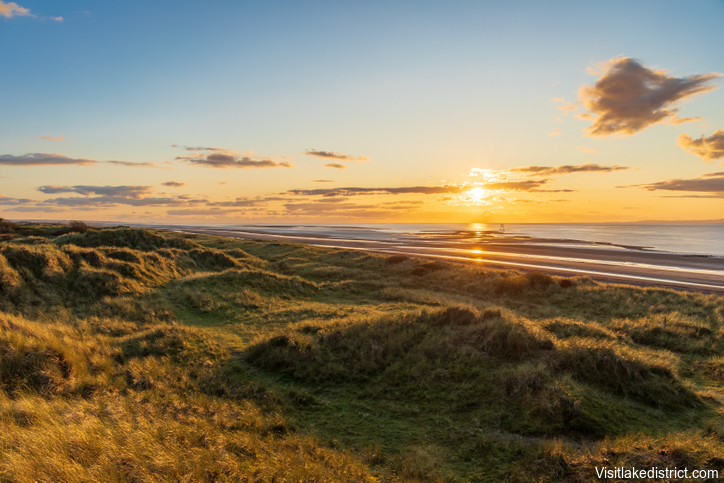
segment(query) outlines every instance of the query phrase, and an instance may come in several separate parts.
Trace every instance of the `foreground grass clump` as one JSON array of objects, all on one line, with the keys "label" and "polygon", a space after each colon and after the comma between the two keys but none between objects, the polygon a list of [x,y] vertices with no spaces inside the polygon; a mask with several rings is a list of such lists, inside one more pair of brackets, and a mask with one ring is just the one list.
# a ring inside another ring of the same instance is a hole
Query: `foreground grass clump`
[{"label": "foreground grass clump", "polygon": [[588,481],[595,478],[594,467],[645,465],[724,470],[724,392],[723,299],[719,296],[652,288],[603,285],[587,279],[493,270],[478,266],[271,242],[260,242],[137,229],[3,222],[0,264],[0,481]]}]

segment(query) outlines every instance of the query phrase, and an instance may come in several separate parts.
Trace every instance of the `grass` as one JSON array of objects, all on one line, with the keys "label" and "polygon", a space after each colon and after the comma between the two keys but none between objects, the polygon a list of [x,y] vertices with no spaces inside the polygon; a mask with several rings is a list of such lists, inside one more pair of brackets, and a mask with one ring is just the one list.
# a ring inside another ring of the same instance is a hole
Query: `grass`
[{"label": "grass", "polygon": [[724,298],[717,295],[597,283],[589,279],[486,269],[478,266],[326,248],[134,229],[1,222],[0,265],[0,481],[593,481],[595,466],[674,466],[724,471],[724,393]]}]

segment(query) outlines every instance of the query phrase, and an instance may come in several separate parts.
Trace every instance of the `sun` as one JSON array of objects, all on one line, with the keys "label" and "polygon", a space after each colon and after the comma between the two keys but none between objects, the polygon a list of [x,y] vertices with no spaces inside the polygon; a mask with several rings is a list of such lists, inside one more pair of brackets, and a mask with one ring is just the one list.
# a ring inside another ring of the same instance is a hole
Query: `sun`
[{"label": "sun", "polygon": [[467,192],[470,196],[473,202],[480,202],[486,193],[488,191],[484,189],[479,187],[476,187],[471,189]]}]

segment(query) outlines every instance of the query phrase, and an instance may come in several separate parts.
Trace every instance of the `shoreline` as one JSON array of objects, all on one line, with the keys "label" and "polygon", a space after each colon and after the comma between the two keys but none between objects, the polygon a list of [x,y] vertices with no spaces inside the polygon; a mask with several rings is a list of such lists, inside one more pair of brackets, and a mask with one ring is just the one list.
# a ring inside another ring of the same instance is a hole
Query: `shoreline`
[{"label": "shoreline", "polygon": [[[328,236],[272,233],[265,231],[159,225],[155,228],[185,232],[235,238],[282,241],[324,247],[349,249],[441,259],[465,263],[480,263],[492,267],[530,271],[537,270],[564,276],[582,275],[607,283],[623,283],[646,286],[658,286],[703,292],[724,293],[724,258],[685,255],[649,250],[632,250],[625,247],[608,247],[593,243],[585,246],[559,246],[530,239],[508,239],[503,243],[501,238],[480,243],[455,242],[439,240],[426,242],[419,239],[413,246],[414,239],[394,241],[382,240],[342,239]],[[417,246],[422,242],[426,246]]]}]

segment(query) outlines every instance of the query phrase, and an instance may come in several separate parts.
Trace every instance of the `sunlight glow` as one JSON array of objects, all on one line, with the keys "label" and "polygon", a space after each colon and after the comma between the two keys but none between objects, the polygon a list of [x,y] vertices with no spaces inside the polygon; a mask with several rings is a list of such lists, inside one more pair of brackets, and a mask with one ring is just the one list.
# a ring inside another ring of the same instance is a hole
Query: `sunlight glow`
[{"label": "sunlight glow", "polygon": [[476,202],[480,202],[487,192],[488,191],[484,189],[479,187],[477,187],[468,191],[468,193],[473,201]]}]

